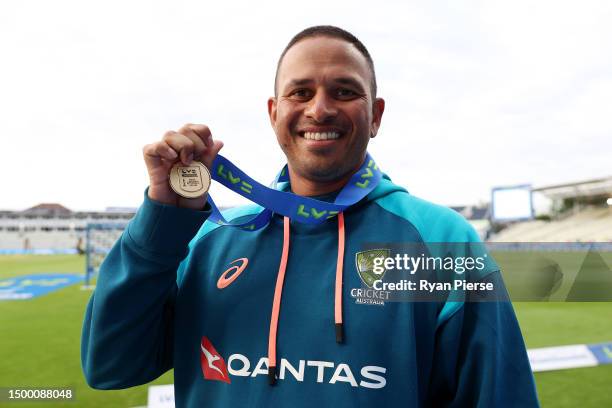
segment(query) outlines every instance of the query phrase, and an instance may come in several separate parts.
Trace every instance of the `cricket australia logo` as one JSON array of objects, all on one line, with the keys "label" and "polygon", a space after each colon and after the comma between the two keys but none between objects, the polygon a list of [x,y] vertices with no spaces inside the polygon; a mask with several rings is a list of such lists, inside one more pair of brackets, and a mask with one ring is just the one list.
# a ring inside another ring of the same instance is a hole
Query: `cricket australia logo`
[{"label": "cricket australia logo", "polygon": [[372,250],[364,251],[356,253],[355,259],[358,275],[367,287],[372,288],[375,280],[382,280],[386,270],[383,269],[382,273],[378,273],[374,271],[374,259],[381,258],[385,259],[389,257],[391,252],[389,249],[376,249]]},{"label": "cricket australia logo", "polygon": [[355,303],[371,305],[384,306],[384,301],[389,299],[389,291],[374,290],[373,285],[376,280],[382,280],[386,270],[382,267],[375,268],[375,264],[374,260],[380,258],[388,258],[391,253],[391,249],[374,249],[356,253],[355,259],[357,272],[362,282],[365,284],[366,288],[352,288],[350,293],[351,297],[355,298]]}]

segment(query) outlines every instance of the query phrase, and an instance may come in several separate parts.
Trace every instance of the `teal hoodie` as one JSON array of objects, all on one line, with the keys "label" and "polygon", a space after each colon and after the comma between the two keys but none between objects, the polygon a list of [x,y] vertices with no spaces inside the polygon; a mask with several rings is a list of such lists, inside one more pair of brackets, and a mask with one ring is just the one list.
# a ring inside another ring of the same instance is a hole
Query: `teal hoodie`
[{"label": "teal hoodie", "polygon": [[[197,211],[165,205],[146,199],[100,268],[97,285],[86,310],[82,338],[82,365],[88,384],[97,389],[116,389],[145,384],[174,367],[176,407],[279,407],[431,406],[440,407],[534,407],[539,405],[523,339],[510,302],[465,302],[450,300],[439,302],[360,302],[356,290],[364,286],[354,261],[366,242],[478,242],[477,234],[457,212],[414,197],[385,177],[367,197],[344,212],[342,219],[335,217],[318,226],[292,222],[286,232],[283,217],[275,215],[266,227],[252,232],[206,222],[211,207]],[[246,206],[224,212],[225,218],[236,222],[263,210],[257,206]],[[503,287],[499,270],[490,270],[491,278]]]}]

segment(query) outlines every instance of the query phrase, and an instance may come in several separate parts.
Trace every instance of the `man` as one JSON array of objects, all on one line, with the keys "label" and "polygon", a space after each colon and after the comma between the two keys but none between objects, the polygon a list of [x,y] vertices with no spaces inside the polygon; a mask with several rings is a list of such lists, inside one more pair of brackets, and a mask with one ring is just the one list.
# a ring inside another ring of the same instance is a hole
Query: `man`
[{"label": "man", "polygon": [[[82,364],[89,385],[102,389],[124,388],[146,383],[174,367],[176,406],[291,406],[454,406],[538,406],[535,388],[520,330],[510,302],[435,302],[360,302],[353,289],[362,287],[361,277],[352,260],[360,256],[365,242],[477,242],[473,229],[457,213],[416,198],[384,177],[367,196],[317,226],[274,214],[264,227],[253,231],[207,222],[211,209],[205,198],[189,199],[178,197],[168,185],[168,171],[177,161],[186,165],[196,158],[210,168],[223,143],[213,140],[207,126],[189,124],[143,149],[150,180],[144,203],[100,269],[98,284],[87,309],[82,338]],[[367,49],[351,34],[336,27],[320,26],[303,30],[289,43],[278,63],[274,97],[268,100],[269,119],[288,162],[289,188],[293,194],[334,202],[361,168],[370,175],[377,165],[365,161],[368,141],[377,135],[385,105],[377,96],[374,67]],[[263,207],[251,206],[225,212],[225,218],[235,224],[263,212]],[[302,212],[305,217],[318,216],[319,212]],[[490,271],[499,281],[499,271]]]}]

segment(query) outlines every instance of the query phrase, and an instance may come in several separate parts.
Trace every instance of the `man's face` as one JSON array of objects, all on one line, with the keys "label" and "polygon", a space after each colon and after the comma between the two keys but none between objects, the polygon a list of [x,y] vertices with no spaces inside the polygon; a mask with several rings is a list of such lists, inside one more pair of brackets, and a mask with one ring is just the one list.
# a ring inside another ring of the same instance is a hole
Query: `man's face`
[{"label": "man's face", "polygon": [[372,75],[366,59],[351,43],[335,38],[315,37],[301,40],[288,50],[280,65],[277,80],[277,97],[268,99],[269,116],[280,146],[287,158],[291,174],[317,182],[333,181],[343,178],[358,169],[364,159],[369,139],[377,134],[385,102],[380,98],[374,101],[371,92]]}]

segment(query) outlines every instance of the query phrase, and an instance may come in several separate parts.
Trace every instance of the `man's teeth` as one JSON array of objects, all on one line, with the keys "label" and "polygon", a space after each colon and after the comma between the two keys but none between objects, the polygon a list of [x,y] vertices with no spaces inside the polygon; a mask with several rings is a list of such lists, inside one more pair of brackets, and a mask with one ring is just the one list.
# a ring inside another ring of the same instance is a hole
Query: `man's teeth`
[{"label": "man's teeth", "polygon": [[304,134],[304,138],[308,140],[329,140],[338,139],[339,137],[339,133],[335,132],[305,132]]}]

